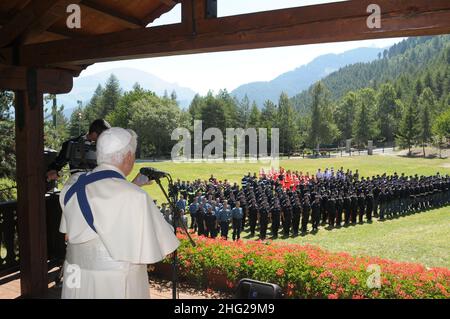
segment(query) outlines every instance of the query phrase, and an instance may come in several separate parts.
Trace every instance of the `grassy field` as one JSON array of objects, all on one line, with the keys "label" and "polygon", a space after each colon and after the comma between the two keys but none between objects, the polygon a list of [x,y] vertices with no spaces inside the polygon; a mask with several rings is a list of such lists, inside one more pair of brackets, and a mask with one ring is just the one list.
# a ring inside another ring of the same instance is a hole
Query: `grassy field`
[{"label": "grassy field", "polygon": [[[316,234],[309,233],[305,236],[291,237],[283,239],[279,237],[276,241],[282,243],[312,244],[333,251],[340,252],[344,251],[356,255],[362,255],[377,256],[393,260],[400,261],[420,263],[429,267],[443,267],[450,268],[450,205],[448,207],[400,217],[381,222],[375,219],[372,224],[358,224],[352,226],[329,230],[321,226]],[[244,232],[241,237],[245,239],[258,239],[250,238],[248,233]]]},{"label": "grassy field", "polygon": [[[303,244],[307,243],[319,246],[332,251],[344,251],[353,254],[371,255],[401,261],[418,262],[430,267],[437,266],[450,268],[450,207],[411,215],[381,222],[375,221],[371,224],[358,225],[339,229],[327,230],[321,227],[317,235],[309,234],[303,237],[281,239],[277,241]],[[280,164],[284,168],[313,173],[319,168],[333,167],[337,169],[341,167],[352,170],[359,169],[361,176],[370,176],[377,174],[388,173],[430,175],[439,172],[443,174],[450,174],[450,159],[434,159],[406,158],[395,156],[356,156],[327,159],[300,159],[282,160]],[[259,171],[261,164],[255,163],[185,163],[157,162],[155,163],[141,163],[136,165],[130,177],[134,177],[139,169],[144,166],[150,166],[171,173],[174,179],[191,180],[198,178],[207,179],[212,174],[219,179],[239,182],[244,174]],[[157,185],[153,185],[145,188],[153,198],[158,200],[158,203],[164,202],[162,194]],[[243,239],[248,238],[248,233],[243,233]]]}]

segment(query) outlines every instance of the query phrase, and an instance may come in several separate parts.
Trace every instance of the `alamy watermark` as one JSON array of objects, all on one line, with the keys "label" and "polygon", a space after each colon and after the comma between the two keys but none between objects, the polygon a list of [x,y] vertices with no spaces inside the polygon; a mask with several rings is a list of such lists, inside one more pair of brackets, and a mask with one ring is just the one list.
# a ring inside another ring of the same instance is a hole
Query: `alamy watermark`
[{"label": "alamy watermark", "polygon": [[72,29],[80,29],[81,27],[81,9],[79,5],[77,4],[69,4],[66,9],[66,13],[70,13],[66,20],[66,24],[67,28]]},{"label": "alamy watermark", "polygon": [[367,19],[366,22],[368,28],[371,29],[380,29],[381,27],[381,7],[377,4],[370,4],[367,8],[367,13],[371,13]]},{"label": "alamy watermark", "polygon": [[367,279],[366,282],[368,288],[373,289],[380,289],[381,287],[381,267],[377,264],[371,264],[367,267],[366,271],[370,273],[371,273]]},{"label": "alamy watermark", "polygon": [[[173,131],[171,135],[171,139],[178,142],[173,147],[171,153],[172,162],[219,162],[223,161],[232,162],[257,162],[266,161],[270,163],[270,167],[278,168],[279,154],[279,128],[270,128],[270,156],[268,146],[268,132],[267,128],[226,128],[225,134],[218,128],[208,128],[203,133],[203,121],[197,120],[194,123],[193,136],[187,128],[178,128]],[[204,141],[209,143],[204,146]]]}]

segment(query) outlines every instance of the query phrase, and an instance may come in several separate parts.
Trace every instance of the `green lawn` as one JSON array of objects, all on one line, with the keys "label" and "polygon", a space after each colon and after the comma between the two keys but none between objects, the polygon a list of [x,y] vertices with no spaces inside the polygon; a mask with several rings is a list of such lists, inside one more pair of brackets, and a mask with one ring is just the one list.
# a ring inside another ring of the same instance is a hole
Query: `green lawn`
[{"label": "green lawn", "polygon": [[[371,224],[358,225],[329,231],[321,227],[316,235],[309,234],[303,237],[284,239],[278,239],[279,242],[307,243],[316,245],[332,251],[344,251],[353,254],[371,255],[401,261],[418,262],[428,266],[440,266],[450,268],[450,207],[411,215],[381,222],[375,221]],[[306,159],[282,160],[280,165],[288,169],[315,172],[319,167],[323,168],[333,166],[336,170],[342,166],[346,169],[359,169],[361,176],[370,176],[374,174],[391,173],[419,174],[430,175],[439,172],[443,174],[450,174],[450,159],[435,159],[405,158],[394,156],[356,156],[330,159]],[[207,179],[212,173],[219,179],[226,179],[239,182],[243,175],[249,172],[258,172],[261,165],[257,163],[187,163],[157,162],[136,165],[130,177],[135,175],[140,167],[151,166],[171,173],[174,179],[191,180],[198,178]],[[162,194],[157,185],[153,185],[145,188],[158,203],[164,202]],[[243,239],[249,234],[243,233]]]},{"label": "green lawn", "polygon": [[[316,245],[331,251],[340,252],[344,251],[356,255],[364,255],[377,256],[398,261],[414,262],[423,264],[429,267],[445,267],[450,268],[450,205],[449,207],[409,215],[381,222],[375,219],[372,225],[368,223],[328,230],[320,226],[318,233],[284,239],[279,237],[276,241],[280,243],[291,243]],[[244,232],[242,238],[251,239],[248,233]],[[311,230],[311,224],[308,229]]]}]

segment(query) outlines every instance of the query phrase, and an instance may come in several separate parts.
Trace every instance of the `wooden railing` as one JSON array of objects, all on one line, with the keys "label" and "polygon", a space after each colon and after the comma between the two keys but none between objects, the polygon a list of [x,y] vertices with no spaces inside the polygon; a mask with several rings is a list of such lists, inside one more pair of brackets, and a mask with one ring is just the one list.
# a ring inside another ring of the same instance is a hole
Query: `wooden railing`
[{"label": "wooden railing", "polygon": [[[0,203],[0,278],[14,273],[19,271],[20,260],[19,241],[17,219],[17,202],[14,201]],[[65,250],[64,235],[59,232],[59,227],[61,216],[61,209],[59,203],[59,193],[46,194],[47,228],[47,251],[49,268],[60,265],[65,255]]]}]

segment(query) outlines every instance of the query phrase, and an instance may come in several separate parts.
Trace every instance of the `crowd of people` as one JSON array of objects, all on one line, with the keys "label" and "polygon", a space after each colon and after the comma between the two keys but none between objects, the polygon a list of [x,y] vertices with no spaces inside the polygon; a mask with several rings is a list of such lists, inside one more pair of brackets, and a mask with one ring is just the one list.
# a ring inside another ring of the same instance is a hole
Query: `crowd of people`
[{"label": "crowd of people", "polygon": [[[267,239],[269,230],[272,238],[276,239],[280,234],[284,237],[303,235],[310,231],[317,232],[320,225],[328,225],[328,229],[337,228],[366,222],[371,223],[374,216],[380,220],[440,207],[450,204],[450,176],[437,174],[432,176],[410,176],[394,174],[390,175],[386,174],[369,177],[360,177],[359,172],[345,171],[342,167],[335,172],[333,168],[322,170],[320,169],[314,174],[282,170],[249,174],[242,178],[241,185],[231,183],[227,180],[219,181],[212,174],[209,180],[177,181],[171,191],[179,197],[177,205],[184,217],[183,222],[187,224],[186,214],[190,215],[190,228],[202,235],[214,238],[219,235],[228,240],[231,225],[232,240],[239,240],[241,232],[245,227],[252,237],[258,236],[262,240]],[[168,217],[167,207],[163,213]]]}]

